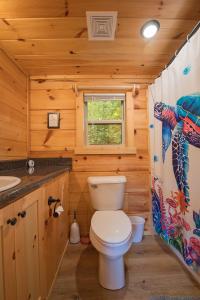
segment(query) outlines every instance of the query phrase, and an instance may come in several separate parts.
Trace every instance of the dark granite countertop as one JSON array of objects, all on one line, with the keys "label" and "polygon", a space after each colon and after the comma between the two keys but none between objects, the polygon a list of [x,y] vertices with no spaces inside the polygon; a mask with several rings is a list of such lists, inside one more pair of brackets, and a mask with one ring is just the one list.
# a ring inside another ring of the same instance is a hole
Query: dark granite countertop
[{"label": "dark granite countertop", "polygon": [[37,163],[33,174],[30,175],[26,167],[21,167],[18,161],[18,167],[14,169],[10,167],[6,168],[0,168],[0,176],[13,176],[21,178],[21,183],[14,187],[0,193],[0,208],[2,208],[33,191],[34,190],[40,187],[45,183],[57,176],[63,173],[71,170],[71,162],[61,164],[57,163],[50,164],[45,161],[45,163],[41,162]]}]

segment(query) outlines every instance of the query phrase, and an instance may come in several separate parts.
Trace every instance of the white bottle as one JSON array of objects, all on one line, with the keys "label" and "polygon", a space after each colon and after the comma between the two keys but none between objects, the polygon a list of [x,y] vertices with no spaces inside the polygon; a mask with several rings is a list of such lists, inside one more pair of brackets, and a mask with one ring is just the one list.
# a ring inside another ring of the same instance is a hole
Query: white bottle
[{"label": "white bottle", "polygon": [[70,243],[75,244],[75,243],[79,243],[80,241],[80,235],[79,224],[77,223],[76,216],[76,212],[74,209],[74,217],[72,225],[71,223],[70,236]]}]

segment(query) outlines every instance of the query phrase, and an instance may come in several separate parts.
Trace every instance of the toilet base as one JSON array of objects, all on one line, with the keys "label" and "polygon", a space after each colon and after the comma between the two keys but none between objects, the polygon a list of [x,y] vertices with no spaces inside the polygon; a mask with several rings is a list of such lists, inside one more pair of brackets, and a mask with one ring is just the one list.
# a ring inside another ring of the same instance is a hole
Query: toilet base
[{"label": "toilet base", "polygon": [[125,274],[124,261],[123,256],[113,257],[106,256],[99,253],[99,281],[102,286],[107,289],[114,290],[120,289],[125,286]]}]

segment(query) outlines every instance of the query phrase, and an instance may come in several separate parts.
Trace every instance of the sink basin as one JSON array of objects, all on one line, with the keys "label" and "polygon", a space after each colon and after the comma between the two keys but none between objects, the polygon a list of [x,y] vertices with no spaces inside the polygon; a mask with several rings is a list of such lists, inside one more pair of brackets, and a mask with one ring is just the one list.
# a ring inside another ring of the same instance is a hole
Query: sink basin
[{"label": "sink basin", "polygon": [[21,182],[21,179],[17,177],[9,176],[0,176],[0,192],[4,191],[13,187],[17,185]]}]

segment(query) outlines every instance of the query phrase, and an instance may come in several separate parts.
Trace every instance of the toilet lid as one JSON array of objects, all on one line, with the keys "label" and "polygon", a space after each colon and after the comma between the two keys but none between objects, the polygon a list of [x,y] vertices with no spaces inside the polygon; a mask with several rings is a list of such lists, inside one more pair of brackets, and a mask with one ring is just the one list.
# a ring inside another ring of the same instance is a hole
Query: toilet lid
[{"label": "toilet lid", "polygon": [[91,227],[96,236],[100,238],[103,242],[110,243],[120,243],[127,239],[130,234],[132,230],[132,226],[130,221],[128,217],[123,211],[119,210],[117,211],[97,211],[93,216],[91,222]]}]

